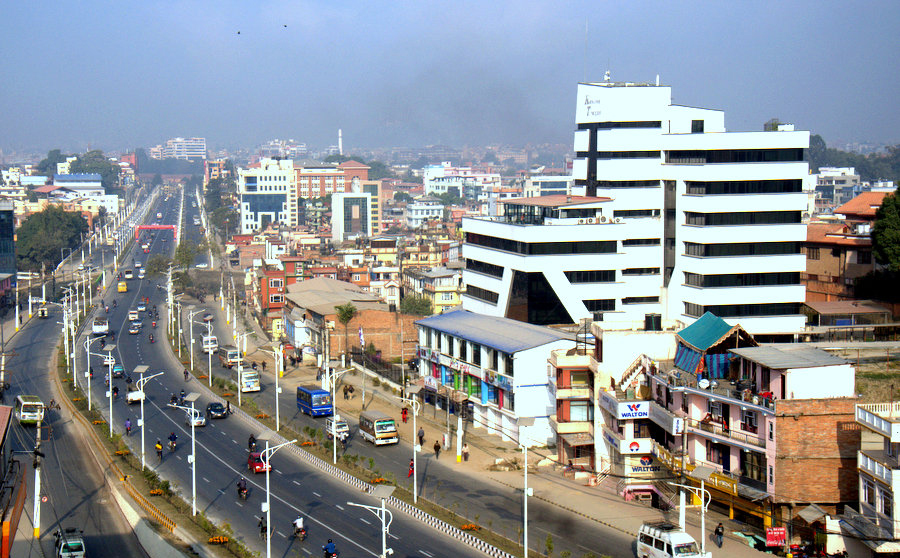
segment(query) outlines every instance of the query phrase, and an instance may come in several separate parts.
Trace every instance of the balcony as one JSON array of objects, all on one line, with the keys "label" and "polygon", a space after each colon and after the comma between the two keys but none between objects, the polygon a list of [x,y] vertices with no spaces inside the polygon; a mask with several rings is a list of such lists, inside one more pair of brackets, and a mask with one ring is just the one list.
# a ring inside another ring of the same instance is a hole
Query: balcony
[{"label": "balcony", "polygon": [[861,404],[856,406],[856,421],[866,427],[880,434],[889,439],[892,443],[896,443],[900,442],[900,402],[893,403]]},{"label": "balcony", "polygon": [[592,400],[593,386],[589,384],[573,384],[568,386],[562,385],[557,386],[556,395],[557,400],[579,399]]},{"label": "balcony", "polygon": [[586,369],[590,367],[592,359],[591,357],[593,346],[588,349],[584,349],[576,348],[564,350],[553,350],[548,361],[551,366],[555,368],[575,368]]},{"label": "balcony", "polygon": [[757,391],[750,381],[745,379],[734,380],[720,379],[711,381],[710,386],[706,389],[699,387],[696,375],[682,371],[671,370],[671,371],[656,373],[655,377],[673,387],[683,387],[687,392],[718,399],[726,399],[728,403],[736,403],[745,406],[753,406],[772,413],[775,409],[775,398],[771,391]]},{"label": "balcony", "polygon": [[736,431],[719,421],[714,417],[708,417],[701,420],[692,419],[688,418],[684,419],[688,432],[698,433],[716,441],[732,444],[736,443],[763,449],[767,446],[765,440],[754,434]]},{"label": "balcony", "polygon": [[861,470],[893,487],[893,473],[895,469],[900,469],[896,456],[887,456],[882,450],[862,450],[857,453],[858,459],[858,468]]},{"label": "balcony", "polygon": [[559,421],[556,414],[549,417],[550,427],[558,434],[588,434],[593,438],[594,431],[593,420],[583,421]]},{"label": "balcony", "polygon": [[[667,450],[657,443],[653,441],[652,454],[665,464],[671,471],[676,472],[681,470],[683,464],[685,472],[689,473],[695,469],[698,465],[694,460],[683,459],[681,455],[675,455]],[[712,486],[722,491],[732,495],[737,495],[738,480],[722,472],[713,472],[707,481],[707,486]],[[718,465],[713,464],[699,463],[708,465],[718,469]]]}]

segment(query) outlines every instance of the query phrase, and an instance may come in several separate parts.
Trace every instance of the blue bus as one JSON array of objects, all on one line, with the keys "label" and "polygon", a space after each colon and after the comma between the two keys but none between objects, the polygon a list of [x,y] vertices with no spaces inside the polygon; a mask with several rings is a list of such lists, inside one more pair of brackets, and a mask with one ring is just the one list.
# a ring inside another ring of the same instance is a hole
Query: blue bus
[{"label": "blue bus", "polygon": [[333,406],[330,392],[321,388],[316,385],[297,386],[297,406],[300,411],[314,417],[333,414]]}]

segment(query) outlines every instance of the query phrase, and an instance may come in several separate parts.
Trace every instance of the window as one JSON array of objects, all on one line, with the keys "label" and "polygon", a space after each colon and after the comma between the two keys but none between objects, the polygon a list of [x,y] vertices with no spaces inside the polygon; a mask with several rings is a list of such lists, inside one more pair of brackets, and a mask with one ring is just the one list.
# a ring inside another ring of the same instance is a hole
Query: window
[{"label": "window", "polygon": [[499,371],[499,351],[493,349],[489,352],[491,352],[491,369],[495,371]]},{"label": "window", "polygon": [[655,268],[630,268],[622,270],[622,275],[625,276],[656,275],[659,275],[661,269],[657,267]]},{"label": "window", "polygon": [[353,276],[352,280],[355,282],[359,282],[361,279],[361,275],[357,273],[356,272]]},{"label": "window", "polygon": [[875,486],[873,480],[863,478],[862,482],[863,486],[862,495],[862,501],[874,507],[876,506]]},{"label": "window", "polygon": [[632,180],[628,181],[596,181],[596,185],[598,189],[603,188],[652,188],[659,187],[659,180]]},{"label": "window", "polygon": [[659,303],[659,296],[643,296],[641,297],[626,297],[622,299],[622,305],[636,304]]},{"label": "window", "polygon": [[499,294],[495,292],[472,285],[467,285],[466,290],[466,295],[492,304],[496,305],[499,299]]},{"label": "window", "polygon": [[488,275],[502,279],[504,267],[467,258],[465,261],[466,263],[466,270],[474,272]]},{"label": "window", "polygon": [[594,129],[598,130],[628,128],[661,128],[661,121],[623,121],[619,122],[611,121],[602,122],[579,124],[578,129]]},{"label": "window", "polygon": [[589,401],[571,401],[570,404],[569,420],[572,422],[578,422],[593,421],[593,404]]},{"label": "window", "polygon": [[504,391],[504,408],[510,411],[515,411],[515,396],[513,392],[509,391]]},{"label": "window", "polygon": [[773,255],[799,254],[801,249],[799,242],[792,242],[731,243],[711,244],[704,244],[685,242],[685,254],[689,256],[708,257],[750,256]]},{"label": "window", "polygon": [[872,251],[861,250],[857,252],[857,259],[856,263],[863,265],[868,265],[872,263]]},{"label": "window", "polygon": [[888,517],[892,517],[892,495],[890,491],[881,489],[880,491],[880,501],[879,505],[881,513]]},{"label": "window", "polygon": [[623,247],[634,246],[660,246],[660,238],[644,238],[642,239],[625,239],[622,243]]},{"label": "window", "polygon": [[644,158],[660,158],[660,151],[604,151],[602,152],[596,152],[596,159],[621,159]]},{"label": "window", "polygon": [[806,247],[807,255],[807,259],[814,260],[820,260],[820,247]]},{"label": "window", "polygon": [[770,441],[774,441],[775,437],[775,426],[774,421],[769,421],[768,424],[768,438]]},{"label": "window", "polygon": [[737,212],[707,213],[685,212],[687,225],[700,226],[730,226],[753,225],[788,224],[801,223],[801,211],[761,211],[759,212]]},{"label": "window", "polygon": [[770,464],[768,467],[768,483],[770,484],[774,484],[774,467]]},{"label": "window", "polygon": [[472,346],[472,363],[477,366],[481,366],[481,345],[473,343]]},{"label": "window", "polygon": [[278,304],[283,303],[283,295],[281,294],[273,294],[269,296],[269,303],[272,304]]},{"label": "window", "polygon": [[717,418],[722,418],[722,406],[721,402],[713,400],[708,400],[708,412],[712,417]]},{"label": "window", "polygon": [[710,312],[720,317],[725,318],[749,317],[758,316],[781,316],[796,315],[800,314],[800,303],[774,303],[752,304],[716,305],[704,306],[692,303],[685,302],[685,314],[694,317],[700,317],[706,312]]},{"label": "window", "polygon": [[658,218],[660,215],[660,209],[636,209],[634,210],[614,210],[613,215],[614,218]]},{"label": "window", "polygon": [[458,358],[461,360],[468,360],[467,352],[468,342],[464,340],[458,340]]},{"label": "window", "polygon": [[758,433],[757,417],[757,413],[755,411],[747,409],[749,410],[743,410],[741,414],[741,426],[742,430],[753,433]]},{"label": "window", "polygon": [[572,283],[606,283],[615,281],[615,270],[586,270],[582,271],[566,271],[565,274],[566,278]]},{"label": "window", "polygon": [[527,255],[585,254],[615,253],[617,249],[617,241],[552,242],[530,243],[468,232],[465,239],[465,243],[503,251]]},{"label": "window", "polygon": [[783,285],[800,285],[800,272],[757,273],[702,275],[685,271],[685,284],[692,286],[707,288]]},{"label": "window", "polygon": [[584,300],[583,302],[589,312],[615,311],[615,299],[594,299],[592,300]]},{"label": "window", "polygon": [[692,120],[691,127],[691,133],[704,133],[704,120]]},{"label": "window", "polygon": [[704,164],[727,163],[746,163],[797,162],[803,161],[804,148],[784,148],[782,149],[743,149],[721,150],[674,150],[666,152],[666,163],[673,164]]}]

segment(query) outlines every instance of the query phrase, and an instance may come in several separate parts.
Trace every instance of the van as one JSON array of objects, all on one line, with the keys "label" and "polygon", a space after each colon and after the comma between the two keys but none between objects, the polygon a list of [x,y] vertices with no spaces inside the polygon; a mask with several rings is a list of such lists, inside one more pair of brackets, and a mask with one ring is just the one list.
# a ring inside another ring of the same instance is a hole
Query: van
[{"label": "van", "polygon": [[124,278],[127,279],[133,279],[133,270],[129,269],[128,269],[124,271]]},{"label": "van", "polygon": [[139,321],[140,317],[139,316],[139,312],[136,310],[129,310],[128,315],[128,320],[132,322],[134,322]]},{"label": "van", "polygon": [[202,340],[202,351],[205,353],[213,353],[217,351],[218,347],[217,338],[214,336],[203,335]]},{"label": "van", "polygon": [[381,445],[399,443],[399,438],[395,420],[382,412],[374,411],[365,411],[360,414],[359,423],[359,431],[362,437],[367,440],[376,445]]},{"label": "van", "polygon": [[335,432],[340,439],[343,433],[349,436],[350,430],[348,423],[338,417],[331,416],[331,417],[326,418],[325,425],[325,431],[328,439],[332,439]]},{"label": "van", "polygon": [[645,523],[640,527],[636,546],[637,558],[711,558],[711,553],[701,554],[698,543],[677,525],[667,521]]}]

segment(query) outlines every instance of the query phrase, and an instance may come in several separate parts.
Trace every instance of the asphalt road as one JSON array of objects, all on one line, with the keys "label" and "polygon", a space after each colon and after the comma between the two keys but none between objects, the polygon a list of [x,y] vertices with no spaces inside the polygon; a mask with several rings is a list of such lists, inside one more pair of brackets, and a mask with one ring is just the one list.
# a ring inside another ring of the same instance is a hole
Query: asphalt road
[{"label": "asphalt road", "polygon": [[[318,551],[328,538],[334,539],[343,556],[378,556],[381,552],[380,521],[368,510],[348,506],[348,502],[376,505],[374,499],[320,471],[307,465],[289,451],[282,450],[272,458],[273,470],[270,476],[273,535],[271,540],[273,556],[303,555]],[[150,318],[142,312],[143,330],[138,336],[127,334],[127,311],[136,307],[140,297],[150,297],[149,308],[158,305],[162,318],[156,331],[160,341],[164,336],[164,291],[157,288],[162,278],[129,281],[129,292],[112,294],[119,303],[108,312],[110,327],[115,334],[115,357],[129,373],[140,364],[149,366],[149,374],[164,373],[146,384],[145,443],[147,464],[172,481],[190,503],[191,497],[191,471],[187,459],[190,447],[190,427],[186,425],[186,412],[168,407],[170,393],[196,390],[202,393],[195,406],[203,410],[211,399],[194,381],[185,385],[181,365],[161,342],[149,344]],[[250,496],[246,502],[236,498],[236,482],[246,473],[247,441],[251,433],[260,436],[260,427],[235,415],[196,429],[197,459],[196,485],[198,509],[220,524],[227,523],[253,550],[265,550],[257,526],[265,496],[265,475],[249,476]],[[480,555],[474,549],[426,527],[398,512],[391,526],[388,546],[393,547],[396,556],[434,558],[438,556]],[[137,424],[139,405],[129,407],[124,403],[125,381],[113,379],[113,384],[119,387],[120,397],[112,404],[113,426],[121,432],[126,418]],[[106,414],[109,407],[101,358],[94,356],[91,361],[95,372],[91,385],[93,402]],[[135,253],[134,258],[144,263],[155,252],[171,255],[174,245],[168,231],[157,231],[151,243],[151,254]],[[298,514],[305,515],[310,538],[302,543],[290,539],[290,523]],[[179,443],[175,452],[165,451],[161,462],[152,447],[158,438],[164,443],[171,432],[176,432]],[[175,223],[178,213],[177,196],[159,205],[163,224]],[[140,428],[135,427],[128,441],[140,457]],[[185,204],[186,234],[193,228],[189,197]],[[84,370],[84,348],[80,340],[78,352],[80,365]],[[99,342],[93,342],[92,351],[99,352]],[[155,220],[156,211],[150,211],[148,220]]]},{"label": "asphalt road", "polygon": [[[44,556],[54,556],[54,534],[59,527],[83,529],[88,554],[93,557],[146,556],[112,499],[103,477],[103,472],[88,449],[86,437],[63,406],[63,411],[50,410],[43,425],[41,450],[45,455],[43,461],[41,494],[49,498],[41,507],[40,544]],[[12,387],[5,395],[6,404],[13,404],[17,395],[25,394],[38,395],[46,403],[53,399],[60,399],[50,374],[55,374],[56,354],[56,341],[61,334],[61,311],[52,305],[48,319],[32,319],[6,344],[8,373],[7,378]],[[22,427],[16,422],[10,430],[13,450],[31,453],[35,445],[35,427]],[[34,478],[31,455],[20,455],[19,459],[29,468],[26,477],[29,493],[26,509],[27,517],[32,515]],[[30,546],[27,556],[42,556],[36,547]]]}]

